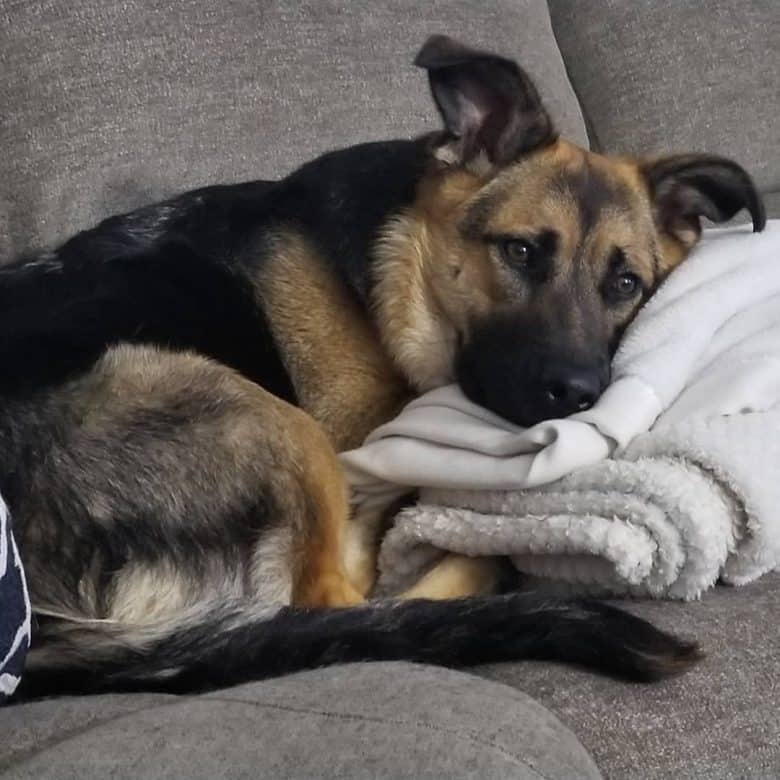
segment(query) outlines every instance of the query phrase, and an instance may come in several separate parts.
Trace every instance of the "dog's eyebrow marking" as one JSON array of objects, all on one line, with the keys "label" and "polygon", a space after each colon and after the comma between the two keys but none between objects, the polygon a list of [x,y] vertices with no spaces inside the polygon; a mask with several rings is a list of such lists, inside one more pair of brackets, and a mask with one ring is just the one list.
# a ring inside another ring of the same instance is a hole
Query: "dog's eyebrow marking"
[{"label": "dog's eyebrow marking", "polygon": [[625,251],[619,247],[613,247],[610,254],[607,274],[616,272],[627,267],[627,257]]},{"label": "dog's eyebrow marking", "polygon": [[626,199],[626,192],[624,186],[618,182],[609,179],[586,162],[583,166],[575,170],[569,170],[561,172],[556,183],[557,187],[575,201],[578,205],[583,235],[591,231],[596,224],[603,209],[610,206],[618,204]]},{"label": "dog's eyebrow marking", "polygon": [[479,196],[470,207],[460,225],[461,234],[466,238],[478,240],[484,238],[485,231],[490,217],[497,209],[502,201],[506,200],[507,194],[504,190],[493,190]]}]

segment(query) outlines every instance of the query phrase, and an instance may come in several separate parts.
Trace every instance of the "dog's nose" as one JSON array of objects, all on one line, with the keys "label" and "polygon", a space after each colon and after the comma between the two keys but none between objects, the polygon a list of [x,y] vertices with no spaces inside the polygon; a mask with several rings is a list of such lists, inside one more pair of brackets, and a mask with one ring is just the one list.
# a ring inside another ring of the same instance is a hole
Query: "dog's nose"
[{"label": "dog's nose", "polygon": [[543,374],[537,401],[540,420],[566,416],[592,407],[601,394],[606,384],[605,372],[600,369],[561,365],[550,365]]}]

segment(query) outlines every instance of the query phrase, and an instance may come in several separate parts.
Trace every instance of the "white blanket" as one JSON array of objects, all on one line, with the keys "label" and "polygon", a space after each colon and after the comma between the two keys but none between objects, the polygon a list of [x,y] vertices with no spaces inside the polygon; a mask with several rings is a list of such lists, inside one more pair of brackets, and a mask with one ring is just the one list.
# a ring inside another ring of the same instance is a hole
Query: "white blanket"
[{"label": "white blanket", "polygon": [[420,488],[420,504],[403,512],[384,541],[380,563],[384,587],[395,589],[410,583],[446,549],[471,554],[505,554],[524,572],[600,591],[694,598],[720,578],[740,584],[780,565],[780,221],[770,221],[762,234],[752,234],[749,227],[708,231],[702,243],[651,299],[629,329],[613,362],[613,382],[592,410],[523,430],[468,402],[456,387],[440,388],[414,401],[394,420],[376,430],[361,448],[342,455],[358,511],[385,505],[411,489]]}]

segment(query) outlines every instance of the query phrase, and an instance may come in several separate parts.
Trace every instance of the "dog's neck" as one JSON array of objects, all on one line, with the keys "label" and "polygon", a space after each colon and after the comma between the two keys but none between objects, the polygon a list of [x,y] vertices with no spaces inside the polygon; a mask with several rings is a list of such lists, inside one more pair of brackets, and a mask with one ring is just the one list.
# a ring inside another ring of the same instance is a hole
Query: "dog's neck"
[{"label": "dog's neck", "polygon": [[454,381],[453,366],[459,335],[437,297],[431,281],[436,274],[458,273],[454,261],[461,238],[457,233],[458,218],[465,205],[484,184],[483,176],[466,170],[450,172],[444,169],[428,175],[419,182],[414,204],[387,220],[373,251],[374,263],[373,308],[385,347],[396,364],[416,390],[424,392]]}]

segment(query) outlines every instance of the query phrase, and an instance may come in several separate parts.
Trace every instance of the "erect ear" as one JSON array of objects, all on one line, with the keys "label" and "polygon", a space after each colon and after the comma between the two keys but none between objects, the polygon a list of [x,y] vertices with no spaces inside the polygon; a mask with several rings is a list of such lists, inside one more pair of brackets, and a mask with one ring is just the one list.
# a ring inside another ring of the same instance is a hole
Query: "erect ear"
[{"label": "erect ear", "polygon": [[514,62],[493,54],[472,49],[446,36],[436,34],[427,40],[415,59],[415,65],[427,69],[433,97],[448,133],[455,141],[449,145],[452,161],[459,164],[468,162],[483,151],[494,166],[506,165],[525,153],[554,141],[556,136],[552,123],[531,80]]},{"label": "erect ear", "polygon": [[763,230],[766,220],[763,202],[750,176],[740,165],[726,158],[700,154],[687,154],[660,158],[640,164],[640,169],[646,179],[653,204],[658,228],[690,248],[700,237],[702,216],[717,223],[729,220],[744,208],[751,214],[754,232]]}]

